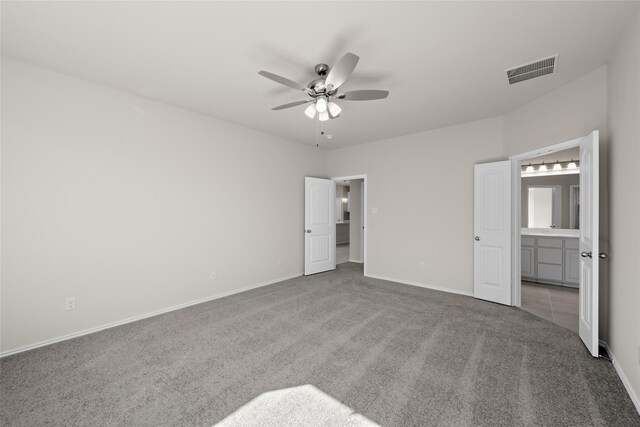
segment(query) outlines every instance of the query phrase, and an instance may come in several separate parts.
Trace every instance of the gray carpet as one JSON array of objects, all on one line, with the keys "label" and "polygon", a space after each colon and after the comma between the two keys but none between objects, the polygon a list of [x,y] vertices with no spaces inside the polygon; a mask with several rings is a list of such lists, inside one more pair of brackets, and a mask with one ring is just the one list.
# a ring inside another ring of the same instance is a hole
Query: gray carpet
[{"label": "gray carpet", "polygon": [[595,425],[640,426],[640,418],[609,361],[591,358],[575,333],[521,310],[460,296],[363,277],[360,264],[344,263],[332,272],[291,280],[2,359],[0,366],[0,421],[3,426],[78,425],[105,426],[212,425],[225,419],[233,421],[244,408],[267,407],[262,399],[281,389],[319,390],[322,402],[335,400],[363,419],[384,426],[461,426],[465,425],[508,426],[530,425],[579,426]]}]

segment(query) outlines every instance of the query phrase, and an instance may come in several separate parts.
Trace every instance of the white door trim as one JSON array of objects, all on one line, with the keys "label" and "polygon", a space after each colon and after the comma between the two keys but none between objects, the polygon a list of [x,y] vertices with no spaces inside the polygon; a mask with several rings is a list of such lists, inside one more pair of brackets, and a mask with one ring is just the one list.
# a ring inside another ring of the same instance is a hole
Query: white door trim
[{"label": "white door trim", "polygon": [[520,162],[527,159],[571,148],[578,147],[582,137],[515,155],[509,157],[512,163],[512,227],[512,280],[512,306],[521,307],[521,255],[520,251],[521,243],[521,230],[522,226],[521,221],[521,169]]},{"label": "white door trim", "polygon": [[362,207],[361,207],[364,213],[364,218],[362,226],[364,227],[364,231],[363,235],[364,243],[362,248],[364,267],[364,276],[368,276],[367,271],[368,271],[367,252],[367,242],[368,226],[367,197],[368,187],[366,174],[360,174],[362,175],[357,175],[334,177],[329,178],[336,181],[363,179],[364,187],[364,203]]}]

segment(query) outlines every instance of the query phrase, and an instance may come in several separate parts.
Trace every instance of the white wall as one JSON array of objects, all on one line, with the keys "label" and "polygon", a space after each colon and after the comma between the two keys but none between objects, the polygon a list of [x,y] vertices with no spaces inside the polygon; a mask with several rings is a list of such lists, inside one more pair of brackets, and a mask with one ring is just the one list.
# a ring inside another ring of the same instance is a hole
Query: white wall
[{"label": "white wall", "polygon": [[[242,127],[28,65],[2,57],[2,238],[1,351],[6,351],[135,316],[302,272],[304,175],[324,176],[325,158],[323,151]],[[65,297],[77,297],[77,310],[64,312]],[[217,280],[208,279],[211,271],[217,273]]]},{"label": "white wall", "polygon": [[[636,18],[633,26],[622,40],[611,61],[608,80],[609,96],[609,127],[610,131],[609,152],[609,160],[610,180],[608,189],[610,194],[610,291],[609,300],[610,312],[608,341],[613,354],[638,399],[640,395],[640,211],[640,13]],[[640,405],[640,400],[636,400],[636,404]]]},{"label": "white wall", "polygon": [[[327,152],[327,171],[329,176],[367,175],[368,220],[367,240],[367,269],[369,275],[440,287],[464,293],[472,293],[473,255],[473,164],[499,157],[502,151],[502,118],[483,120]],[[426,262],[425,270],[419,269],[420,262]],[[378,214],[372,214],[372,208],[378,208]]]}]

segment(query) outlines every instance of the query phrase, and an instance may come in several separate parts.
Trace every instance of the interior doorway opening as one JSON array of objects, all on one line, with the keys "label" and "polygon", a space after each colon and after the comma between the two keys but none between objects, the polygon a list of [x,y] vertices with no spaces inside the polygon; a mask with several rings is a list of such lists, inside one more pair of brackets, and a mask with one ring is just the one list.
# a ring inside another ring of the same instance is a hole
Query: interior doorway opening
[{"label": "interior doorway opening", "polygon": [[340,177],[332,178],[336,183],[335,210],[334,208],[336,227],[336,266],[348,262],[352,263],[363,264],[366,271],[366,230],[365,226],[366,220],[366,176],[360,176]]},{"label": "interior doorway opening", "polygon": [[579,146],[571,147],[528,158],[524,158],[519,161],[520,187],[520,277],[519,277],[521,308],[536,316],[566,328],[577,334],[579,330],[579,283],[580,279],[579,228],[580,203],[579,196],[580,179]]},{"label": "interior doorway opening", "polygon": [[[511,287],[511,304],[521,308],[522,290],[522,270],[527,267],[523,261],[521,251],[525,248],[526,230],[522,226],[522,160],[548,155],[556,156],[559,151],[579,147],[579,158],[557,169],[572,169],[578,166],[575,161],[579,161],[579,187],[574,193],[579,195],[579,200],[573,202],[573,209],[578,213],[574,221],[578,223],[577,236],[577,246],[569,241],[569,245],[559,236],[544,236],[535,238],[551,239],[555,237],[555,241],[545,240],[543,248],[561,250],[564,257],[573,256],[579,260],[579,267],[575,273],[578,278],[578,335],[593,357],[599,357],[600,260],[605,261],[608,257],[607,252],[600,252],[600,165],[599,130],[594,130],[585,136],[548,147],[517,155],[511,157],[512,199],[512,209],[511,228],[512,232]],[[558,277],[562,271],[563,277],[572,273],[564,270],[564,266],[551,262],[542,262],[543,275]],[[545,250],[542,255],[538,250],[533,259],[536,269],[541,267],[540,256],[547,261],[553,253]],[[525,164],[524,172],[536,171],[534,165]],[[541,246],[538,242],[534,241],[532,246],[537,248]],[[575,264],[570,260],[566,265],[570,268]],[[549,170],[549,165],[545,164],[543,169]],[[544,229],[548,233],[558,230]]]}]

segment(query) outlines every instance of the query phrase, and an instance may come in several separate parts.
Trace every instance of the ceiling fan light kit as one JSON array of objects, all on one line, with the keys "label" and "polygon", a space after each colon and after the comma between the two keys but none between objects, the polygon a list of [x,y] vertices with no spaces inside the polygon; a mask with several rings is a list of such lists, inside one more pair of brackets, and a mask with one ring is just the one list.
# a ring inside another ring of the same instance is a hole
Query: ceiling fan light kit
[{"label": "ceiling fan light kit", "polygon": [[328,105],[329,113],[335,118],[339,116],[342,110],[337,104],[333,102],[329,102]]},{"label": "ceiling fan light kit", "polygon": [[361,90],[338,93],[339,87],[350,77],[359,61],[359,57],[351,53],[347,53],[331,68],[325,63],[318,64],[313,68],[319,78],[314,79],[305,86],[284,77],[265,71],[260,71],[259,74],[276,82],[306,93],[311,98],[306,100],[293,102],[272,108],[272,110],[279,110],[311,103],[305,110],[305,115],[312,119],[318,114],[318,121],[325,121],[339,117],[343,109],[332,100],[338,99],[350,101],[366,101],[386,98],[390,92],[382,90]]},{"label": "ceiling fan light kit", "polygon": [[313,119],[315,116],[317,110],[315,104],[311,104],[305,109],[305,113],[309,118]]},{"label": "ceiling fan light kit", "polygon": [[326,112],[327,108],[327,102],[325,98],[320,97],[320,98],[317,99],[316,104],[316,109],[319,113],[323,113]]}]

